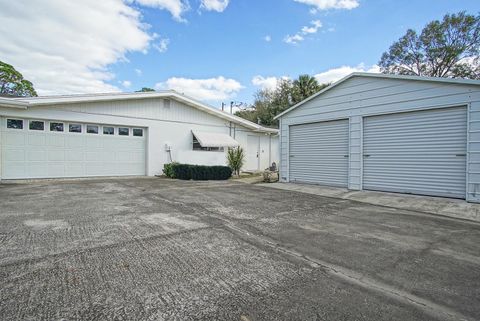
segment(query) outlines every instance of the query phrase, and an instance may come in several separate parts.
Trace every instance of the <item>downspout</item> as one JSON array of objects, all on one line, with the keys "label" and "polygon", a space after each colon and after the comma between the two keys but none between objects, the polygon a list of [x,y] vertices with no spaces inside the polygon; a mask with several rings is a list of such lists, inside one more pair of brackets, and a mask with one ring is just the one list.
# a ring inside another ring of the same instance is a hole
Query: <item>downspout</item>
[{"label": "downspout", "polygon": [[271,154],[272,150],[271,146],[272,144],[272,136],[273,135],[269,134],[269,168],[272,164]]}]

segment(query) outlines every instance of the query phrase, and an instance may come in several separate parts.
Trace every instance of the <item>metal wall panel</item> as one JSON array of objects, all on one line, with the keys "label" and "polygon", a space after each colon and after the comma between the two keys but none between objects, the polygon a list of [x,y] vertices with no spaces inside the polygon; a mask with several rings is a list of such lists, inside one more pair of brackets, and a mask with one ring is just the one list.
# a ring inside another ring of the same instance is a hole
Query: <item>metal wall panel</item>
[{"label": "metal wall panel", "polygon": [[290,153],[289,158],[289,177],[291,182],[301,182],[343,187],[347,187],[348,182],[349,126],[349,120],[337,120],[332,121],[290,126],[289,131],[290,133],[289,146]]},{"label": "metal wall panel", "polygon": [[466,180],[467,111],[467,107],[456,107],[421,111],[391,114],[364,118],[363,149],[363,189],[448,197],[465,198]]}]

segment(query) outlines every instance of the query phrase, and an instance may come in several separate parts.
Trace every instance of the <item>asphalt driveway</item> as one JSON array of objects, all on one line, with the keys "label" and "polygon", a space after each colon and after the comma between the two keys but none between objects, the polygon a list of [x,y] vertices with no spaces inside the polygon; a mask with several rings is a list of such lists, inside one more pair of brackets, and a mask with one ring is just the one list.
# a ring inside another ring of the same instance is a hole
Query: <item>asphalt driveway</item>
[{"label": "asphalt driveway", "polygon": [[0,320],[343,320],[480,320],[480,224],[392,208],[232,182],[188,182],[149,178],[31,183],[33,184],[0,184]]}]

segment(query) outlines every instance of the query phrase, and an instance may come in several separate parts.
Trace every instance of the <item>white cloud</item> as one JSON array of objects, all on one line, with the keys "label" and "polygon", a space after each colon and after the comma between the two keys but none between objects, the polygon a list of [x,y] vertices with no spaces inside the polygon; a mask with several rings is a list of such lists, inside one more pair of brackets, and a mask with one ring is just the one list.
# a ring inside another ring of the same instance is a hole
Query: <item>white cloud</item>
[{"label": "white cloud", "polygon": [[152,38],[145,30],[146,26],[140,20],[140,13],[120,0],[95,0],[69,1],[39,0],[31,2],[0,0],[0,22],[0,54],[1,60],[14,66],[28,79],[32,81],[39,94],[82,93],[119,91],[117,87],[106,83],[116,77],[108,69],[108,65],[121,61],[126,61],[125,53],[135,51],[146,51]]},{"label": "white cloud", "polygon": [[284,38],[284,42],[288,43],[289,44],[296,44],[304,40],[304,37],[299,34],[296,34],[292,36],[288,35]]},{"label": "white cloud", "polygon": [[132,84],[131,81],[127,80],[123,80],[125,81],[120,82],[123,87],[126,88],[130,88]]},{"label": "white cloud", "polygon": [[327,83],[334,82],[354,72],[364,72],[379,73],[380,69],[378,65],[373,65],[367,68],[362,62],[358,65],[353,67],[345,65],[337,68],[330,69],[324,72],[314,75],[314,76],[318,81],[320,83]]},{"label": "white cloud", "polygon": [[170,42],[170,39],[166,38],[161,38],[158,43],[154,44],[153,47],[161,53],[163,53],[167,51],[168,50],[168,46]]},{"label": "white cloud", "polygon": [[176,20],[181,21],[186,21],[182,18],[182,14],[190,8],[188,0],[126,0],[129,2],[135,2],[143,6],[162,9],[169,11]]},{"label": "white cloud", "polygon": [[201,0],[201,4],[200,8],[209,11],[213,11],[222,12],[225,10],[229,3],[229,0]]},{"label": "white cloud", "polygon": [[337,9],[346,9],[348,10],[353,9],[359,6],[359,0],[295,0],[293,1],[313,6],[316,7],[314,8],[320,10]]},{"label": "white cloud", "polygon": [[137,76],[141,76],[143,72],[142,71],[141,69],[136,69],[138,68],[134,69],[135,72]]},{"label": "white cloud", "polygon": [[305,40],[305,36],[310,34],[314,34],[318,32],[318,31],[322,26],[322,24],[320,20],[314,20],[312,21],[311,21],[309,26],[306,26],[302,27],[300,31],[293,35],[288,35],[284,38],[284,42],[285,42],[289,44],[297,44],[302,41]]},{"label": "white cloud", "polygon": [[267,42],[271,42],[272,39],[270,35],[266,35],[264,38],[265,41]]},{"label": "white cloud", "polygon": [[235,96],[243,87],[239,82],[233,79],[222,77],[224,76],[218,76],[220,77],[205,79],[194,79],[174,77],[168,79],[164,82],[158,83],[155,85],[155,89],[160,90],[170,89],[171,90],[175,90],[180,93],[191,96],[197,99],[207,101],[219,101],[229,99]]},{"label": "white cloud", "polygon": [[313,34],[317,32],[320,27],[321,29],[322,25],[322,24],[320,20],[315,20],[311,22],[311,26],[306,26],[302,27],[301,32],[304,34]]},{"label": "white cloud", "polygon": [[274,90],[276,87],[279,80],[284,79],[289,79],[287,78],[289,77],[285,76],[278,78],[273,76],[271,77],[265,77],[258,75],[253,77],[251,81],[253,85],[262,88],[260,89]]}]

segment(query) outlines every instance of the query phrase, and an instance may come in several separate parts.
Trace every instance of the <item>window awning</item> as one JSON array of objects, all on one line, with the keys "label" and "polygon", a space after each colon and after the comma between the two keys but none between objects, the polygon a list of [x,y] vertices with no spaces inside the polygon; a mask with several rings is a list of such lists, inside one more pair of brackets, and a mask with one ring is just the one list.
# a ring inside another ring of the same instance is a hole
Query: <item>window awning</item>
[{"label": "window awning", "polygon": [[241,145],[237,141],[227,134],[219,133],[206,132],[192,131],[193,134],[198,141],[202,147],[233,147]]}]

